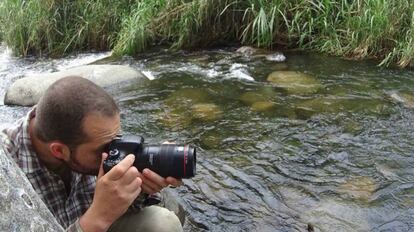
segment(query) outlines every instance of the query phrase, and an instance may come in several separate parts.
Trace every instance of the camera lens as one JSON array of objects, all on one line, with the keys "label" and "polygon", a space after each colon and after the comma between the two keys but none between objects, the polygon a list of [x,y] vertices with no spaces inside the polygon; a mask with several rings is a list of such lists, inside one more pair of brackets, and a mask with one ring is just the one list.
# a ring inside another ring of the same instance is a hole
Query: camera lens
[{"label": "camera lens", "polygon": [[140,170],[148,168],[157,173],[161,176],[166,177],[171,176],[177,178],[190,178],[195,176],[196,170],[196,149],[189,145],[164,144],[160,145],[146,145],[144,146],[141,154],[137,156],[137,158],[135,161],[135,166]]},{"label": "camera lens", "polygon": [[177,178],[191,178],[195,176],[196,172],[196,148],[189,145],[166,144],[158,145],[152,145],[144,144],[144,138],[140,136],[136,136],[130,135],[131,136],[126,136],[112,140],[107,146],[106,151],[109,155],[103,164],[104,171],[107,172],[129,154],[134,154],[135,156],[134,166],[141,172],[146,168],[148,168],[153,171],[164,177],[168,177],[169,176]]}]

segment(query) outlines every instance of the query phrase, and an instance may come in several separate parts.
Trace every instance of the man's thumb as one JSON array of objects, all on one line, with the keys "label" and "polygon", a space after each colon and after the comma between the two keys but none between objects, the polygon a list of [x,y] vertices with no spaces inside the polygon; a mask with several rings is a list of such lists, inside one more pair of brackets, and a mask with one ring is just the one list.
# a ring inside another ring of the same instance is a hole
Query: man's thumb
[{"label": "man's thumb", "polygon": [[107,153],[102,153],[102,157],[100,166],[98,176],[97,178],[100,179],[105,173],[103,167],[103,163],[106,159],[108,155]]}]

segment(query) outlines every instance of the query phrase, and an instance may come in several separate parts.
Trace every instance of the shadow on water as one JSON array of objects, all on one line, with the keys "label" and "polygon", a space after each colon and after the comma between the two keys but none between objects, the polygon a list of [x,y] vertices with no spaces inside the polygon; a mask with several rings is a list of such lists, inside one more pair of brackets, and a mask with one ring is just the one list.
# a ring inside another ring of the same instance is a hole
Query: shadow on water
[{"label": "shadow on water", "polygon": [[[191,143],[198,147],[198,174],[191,180],[185,180],[185,184],[177,190],[179,201],[186,211],[185,230],[190,231],[409,231],[414,227],[414,159],[412,155],[414,136],[413,118],[414,94],[414,73],[406,70],[381,69],[369,61],[357,62],[310,54],[287,53],[288,62],[282,63],[273,63],[261,57],[241,57],[228,49],[211,51],[144,54],[137,59],[125,58],[111,63],[128,64],[149,72],[156,78],[144,86],[128,86],[115,96],[122,110],[123,130],[127,133],[141,134],[150,142],[156,143],[164,140]],[[16,111],[3,105],[6,115]],[[7,69],[1,76],[9,76]]]}]

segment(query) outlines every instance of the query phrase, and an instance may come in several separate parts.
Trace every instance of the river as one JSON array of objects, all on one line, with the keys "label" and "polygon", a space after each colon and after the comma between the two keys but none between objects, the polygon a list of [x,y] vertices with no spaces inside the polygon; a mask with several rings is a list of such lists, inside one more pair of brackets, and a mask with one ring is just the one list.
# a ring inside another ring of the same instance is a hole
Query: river
[{"label": "river", "polygon": [[[143,135],[148,143],[158,143],[165,140],[194,144],[197,148],[197,174],[192,180],[184,180],[184,185],[172,191],[186,212],[185,231],[412,231],[414,227],[414,108],[414,71],[379,68],[374,61],[354,61],[320,55],[296,52],[286,53],[287,61],[283,63],[268,61],[262,56],[242,56],[228,48],[190,52],[169,52],[162,50],[141,55],[135,58],[103,59],[99,63],[126,64],[148,72],[154,80],[142,86],[126,86],[114,95],[122,111],[122,129],[124,133]],[[105,58],[110,53],[87,53],[60,59],[15,58],[5,47],[0,47],[0,95],[16,79],[32,73],[57,71]],[[27,112],[27,107],[1,106],[0,127],[6,126]],[[285,77],[292,77],[297,83],[288,83]]]}]

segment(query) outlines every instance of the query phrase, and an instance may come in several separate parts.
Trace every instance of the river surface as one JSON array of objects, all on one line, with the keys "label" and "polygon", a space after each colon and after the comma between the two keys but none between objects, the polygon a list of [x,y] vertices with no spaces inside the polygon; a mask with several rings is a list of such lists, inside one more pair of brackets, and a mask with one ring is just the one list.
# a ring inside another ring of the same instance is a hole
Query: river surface
[{"label": "river surface", "polygon": [[[184,185],[172,191],[186,212],[185,231],[414,231],[414,225],[414,71],[379,68],[371,61],[352,61],[312,54],[286,53],[287,60],[284,64],[268,61],[262,56],[240,56],[230,49],[171,53],[163,51],[144,54],[136,58],[124,58],[120,60],[103,59],[99,63],[125,64],[147,71],[153,80],[142,86],[127,86],[114,95],[122,111],[122,125],[124,133],[143,135],[148,143],[158,143],[165,140],[174,140],[180,143],[190,143],[197,147],[197,176],[190,180],[184,180]],[[59,59],[14,58],[5,47],[0,47],[0,95],[4,95],[6,88],[15,80],[31,73],[52,72],[87,63],[107,57],[109,53],[90,53]],[[27,112],[29,108],[0,105],[0,127],[6,126]],[[296,83],[287,83],[283,76],[291,77]],[[273,81],[269,76],[277,76]]]}]

